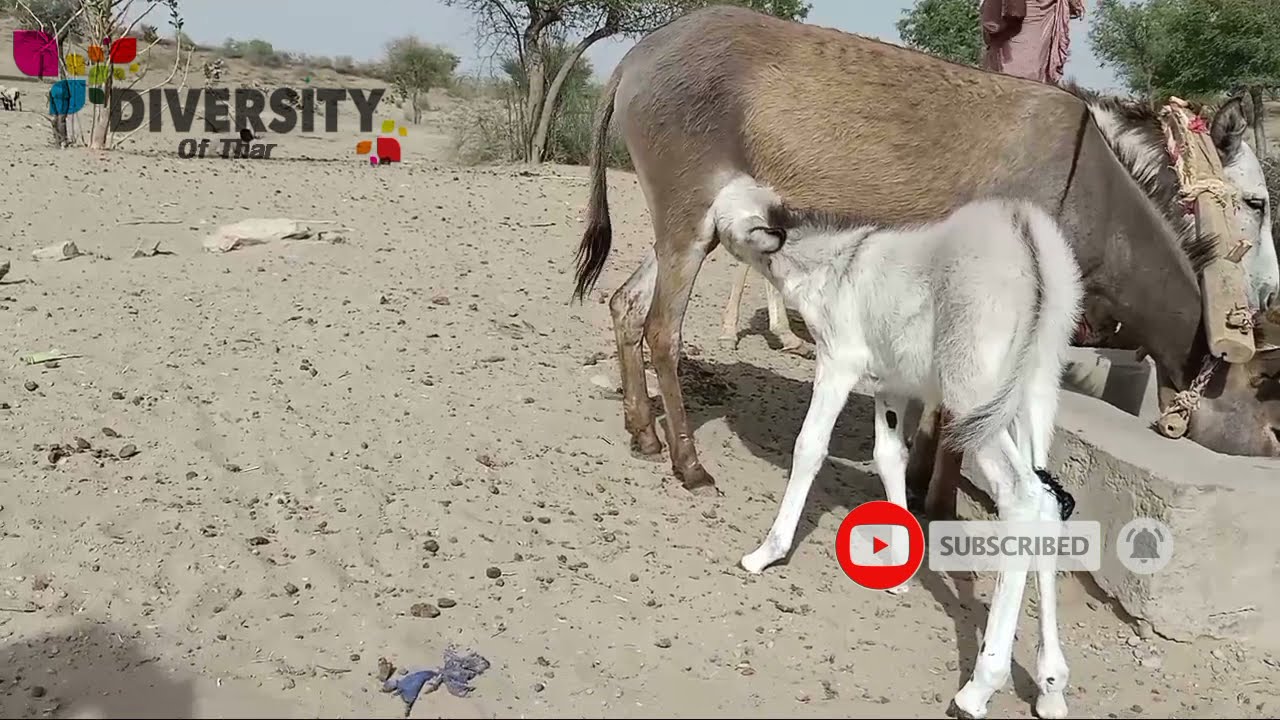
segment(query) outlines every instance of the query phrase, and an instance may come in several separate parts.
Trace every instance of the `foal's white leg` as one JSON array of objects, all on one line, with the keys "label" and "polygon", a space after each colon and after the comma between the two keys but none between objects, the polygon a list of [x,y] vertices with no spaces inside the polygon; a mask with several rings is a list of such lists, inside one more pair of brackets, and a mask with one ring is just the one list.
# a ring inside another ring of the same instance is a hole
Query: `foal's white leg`
[{"label": "foal's white leg", "polygon": [[827,455],[830,437],[837,419],[858,379],[858,374],[844,367],[840,367],[820,353],[818,357],[811,401],[804,423],[795,443],[790,476],[778,514],[763,544],[758,549],[740,559],[742,567],[752,573],[760,573],[767,567],[785,556],[791,549],[796,529],[812,483]]},{"label": "foal's white leg", "polygon": [[[1008,682],[1011,672],[1012,653],[1017,624],[1020,617],[1027,573],[1023,571],[1009,570],[999,572],[980,652],[971,678],[953,699],[957,708],[972,718],[984,718],[992,695]],[[1040,516],[1047,491],[1022,458],[1021,452],[1008,432],[1002,432],[998,439],[978,452],[976,459],[992,490],[1001,521],[1016,522],[1034,521]]]},{"label": "foal's white leg", "polygon": [[722,318],[722,330],[719,339],[722,345],[730,349],[736,349],[738,345],[738,327],[741,302],[751,267],[748,263],[739,261],[737,271]]},{"label": "foal's white leg", "polygon": [[[1038,569],[1037,582],[1040,599],[1039,625],[1040,629],[1040,643],[1037,655],[1036,678],[1039,693],[1036,704],[1037,716],[1047,720],[1067,717],[1065,691],[1069,678],[1069,669],[1061,647],[1057,617],[1056,568],[1051,565]],[[1054,430],[1054,420],[1059,400],[1060,389],[1057,385],[1060,369],[1047,364],[1040,371],[1029,392],[1028,412],[1030,419],[1031,464],[1033,469],[1042,470],[1048,468],[1048,455]],[[1062,520],[1058,499],[1048,489],[1044,489],[1039,517],[1042,522],[1053,522]]]},{"label": "foal's white leg", "polygon": [[[1039,691],[1036,703],[1036,715],[1044,720],[1057,720],[1067,717],[1068,710],[1065,698],[1065,691],[1069,678],[1069,668],[1060,643],[1057,614],[1056,569],[1052,563],[1037,570],[1037,581],[1039,596],[1039,615],[1040,643],[1037,654],[1036,680]],[[1044,492],[1039,519],[1044,522],[1053,522],[1061,519],[1059,506],[1056,498],[1050,492]]]},{"label": "foal's white leg", "polygon": [[1046,469],[1048,465],[1048,457],[1055,429],[1054,423],[1060,399],[1060,376],[1062,369],[1061,365],[1039,368],[1028,392],[1027,411],[1029,418],[1029,428],[1031,452],[1030,461],[1033,469]]},{"label": "foal's white leg", "polygon": [[[908,451],[903,438],[903,430],[908,400],[902,397],[877,394],[875,398],[874,446],[873,455],[875,464],[884,486],[887,500],[902,507],[906,508],[905,474],[908,456]],[[901,594],[907,592],[908,584],[904,584],[887,591],[893,594]]]},{"label": "foal's white leg", "polygon": [[792,331],[787,314],[784,300],[780,291],[771,282],[765,281],[767,295],[770,331],[780,339],[782,351],[803,354],[806,343]]}]

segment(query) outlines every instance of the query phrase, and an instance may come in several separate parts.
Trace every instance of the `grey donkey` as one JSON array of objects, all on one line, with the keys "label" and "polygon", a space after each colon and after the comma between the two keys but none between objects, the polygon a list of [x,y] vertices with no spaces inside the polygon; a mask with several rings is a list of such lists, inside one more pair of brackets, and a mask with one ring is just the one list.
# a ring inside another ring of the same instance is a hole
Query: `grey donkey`
[{"label": "grey donkey", "polygon": [[[1133,330],[1174,389],[1186,389],[1202,365],[1207,348],[1202,329],[1197,269],[1214,254],[1213,240],[1171,225],[1113,153],[1084,100],[1060,88],[955,64],[912,50],[828,28],[782,20],[739,7],[715,6],[691,12],[641,39],[621,60],[606,85],[594,127],[587,225],[578,252],[574,295],[580,302],[600,277],[612,245],[604,151],[614,119],[629,151],[650,212],[654,233],[653,251],[610,298],[623,389],[624,421],[636,452],[656,458],[662,451],[647,398],[641,342],[649,344],[667,419],[666,436],[673,472],[686,489],[700,495],[719,493],[696,450],[678,375],[684,315],[700,266],[717,244],[698,231],[718,189],[713,179],[728,171],[751,175],[800,207],[846,211],[871,223],[893,224],[937,220],[959,205],[987,194],[1026,199],[1048,208],[1072,242],[1088,296],[1103,297],[1117,319]],[[1188,435],[1211,449],[1235,454],[1280,455],[1280,402],[1261,402],[1251,366],[1231,366],[1210,384],[1192,420]],[[1136,261],[1144,264],[1144,273],[1131,272]]]},{"label": "grey donkey", "polygon": [[[824,461],[833,427],[851,392],[871,392],[876,403],[874,457],[888,500],[906,509],[905,476],[907,453],[901,420],[911,399],[946,408],[958,418],[947,440],[959,450],[973,452],[993,494],[1000,520],[1045,528],[1070,516],[1075,503],[1047,472],[1064,359],[1081,310],[1083,291],[1070,245],[1051,216],[1033,203],[992,198],[967,203],[938,222],[884,229],[842,215],[791,208],[769,188],[744,175],[727,177],[709,212],[704,235],[716,237],[733,255],[760,272],[802,315],[816,342],[814,393],[802,428],[796,439],[790,475],[779,512],[762,546],[741,559],[742,568],[756,574],[788,555],[811,484]],[[985,717],[990,698],[1007,681],[1027,571],[1011,568],[1000,573],[979,658],[969,681],[954,698],[957,707],[971,717]],[[1040,593],[1041,640],[1036,675],[1041,692],[1035,707],[1039,718],[1065,718],[1068,671],[1056,623],[1056,568],[1051,558],[1036,567]]]},{"label": "grey donkey", "polygon": [[[1269,198],[1264,169],[1254,149],[1243,140],[1248,127],[1243,97],[1237,96],[1226,101],[1209,118],[1213,139],[1224,169],[1224,179],[1238,191],[1242,202],[1228,213],[1238,233],[1253,245],[1241,260],[1249,287],[1247,299],[1254,309],[1280,308],[1280,270],[1276,242],[1280,235],[1271,227],[1280,220]],[[1163,126],[1156,110],[1146,104],[1118,97],[1099,95],[1068,82],[1062,86],[1087,102],[1094,120],[1121,161],[1153,200],[1169,210],[1167,214],[1175,225],[1193,220],[1178,198],[1178,181],[1172,170]],[[812,348],[795,334],[787,320],[786,309],[775,288],[766,284],[770,332],[780,340],[781,351],[808,356]],[[749,267],[739,263],[722,316],[721,342],[731,349],[737,347],[740,309],[749,274]],[[1081,327],[1077,338],[1082,344],[1114,346],[1108,341],[1116,328],[1106,322],[1105,309],[1097,306],[1087,324]],[[1122,335],[1114,340],[1126,345]]]}]

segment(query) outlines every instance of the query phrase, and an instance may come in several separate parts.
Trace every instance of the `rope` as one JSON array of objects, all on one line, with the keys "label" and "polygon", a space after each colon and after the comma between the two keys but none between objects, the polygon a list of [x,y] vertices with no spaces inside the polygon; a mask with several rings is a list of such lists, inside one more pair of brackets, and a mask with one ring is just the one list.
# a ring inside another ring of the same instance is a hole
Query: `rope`
[{"label": "rope", "polygon": [[[1160,113],[1165,123],[1165,135],[1167,151],[1173,161],[1173,167],[1179,179],[1181,199],[1189,213],[1194,211],[1194,203],[1200,195],[1207,194],[1227,210],[1237,209],[1240,200],[1238,191],[1218,177],[1198,177],[1185,162],[1183,148],[1179,145],[1177,137],[1169,123],[1176,122],[1190,133],[1201,134],[1209,133],[1209,129],[1203,118],[1188,111],[1188,102],[1172,96]],[[1186,148],[1187,153],[1194,148]]]},{"label": "rope", "polygon": [[1221,358],[1206,354],[1201,369],[1191,384],[1189,388],[1176,394],[1167,409],[1160,416],[1160,420],[1174,414],[1179,414],[1189,419],[1192,412],[1197,409],[1204,390],[1219,365],[1223,362]]},{"label": "rope", "polygon": [[1255,311],[1243,306],[1237,304],[1227,315],[1226,323],[1229,328],[1237,329],[1244,333],[1252,333],[1257,326],[1262,314],[1261,310]]}]

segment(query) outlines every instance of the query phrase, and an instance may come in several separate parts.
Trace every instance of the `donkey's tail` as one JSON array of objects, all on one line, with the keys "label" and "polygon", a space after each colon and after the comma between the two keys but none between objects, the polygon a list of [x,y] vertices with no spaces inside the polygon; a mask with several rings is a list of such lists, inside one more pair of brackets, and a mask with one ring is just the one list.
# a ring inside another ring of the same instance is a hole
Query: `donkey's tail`
[{"label": "donkey's tail", "polygon": [[612,232],[607,195],[607,162],[609,130],[613,114],[617,89],[623,73],[623,64],[619,63],[603,88],[594,123],[590,160],[591,183],[586,228],[577,253],[574,298],[580,302],[597,281],[611,249]]},{"label": "donkey's tail", "polygon": [[959,450],[975,450],[989,443],[1011,426],[1028,400],[1036,397],[1051,404],[1056,410],[1056,394],[1062,365],[1081,311],[1083,291],[1079,267],[1069,244],[1055,220],[1037,206],[1027,203],[1011,205],[1010,218],[1014,235],[1020,239],[1029,257],[1034,289],[1033,310],[1018,339],[1018,350],[1012,367],[993,397],[964,415],[956,418],[947,434],[953,448]]}]

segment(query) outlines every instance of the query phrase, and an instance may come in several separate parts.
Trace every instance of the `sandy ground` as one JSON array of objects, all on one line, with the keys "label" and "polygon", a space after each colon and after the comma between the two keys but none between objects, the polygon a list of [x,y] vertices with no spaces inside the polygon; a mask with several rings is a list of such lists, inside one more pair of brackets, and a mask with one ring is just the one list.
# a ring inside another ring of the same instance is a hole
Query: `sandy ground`
[{"label": "sandy ground", "polygon": [[[883,495],[871,465],[869,401],[854,397],[840,422],[790,562],[749,578],[735,563],[762,539],[774,515],[809,394],[810,361],[768,349],[762,289],[752,284],[744,312],[753,325],[736,353],[717,346],[719,314],[731,275],[723,253],[707,262],[687,323],[685,377],[701,455],[725,493],[718,501],[692,499],[668,478],[668,465],[632,458],[622,420],[605,295],[635,267],[650,236],[643,200],[631,175],[614,175],[611,200],[618,241],[597,293],[583,306],[570,305],[571,265],[586,196],[582,168],[458,169],[442,159],[447,137],[438,115],[410,129],[404,165],[374,170],[352,155],[356,131],[284,140],[273,161],[178,160],[175,136],[152,137],[111,156],[48,149],[36,115],[0,112],[7,194],[0,206],[0,257],[14,266],[0,286],[4,352],[0,374],[0,714],[67,717],[401,716],[401,700],[379,693],[378,658],[412,669],[436,665],[449,645],[477,650],[492,663],[469,698],[424,694],[412,711],[418,717],[684,716],[938,717],[969,673],[993,578],[944,578],[923,571],[904,598],[862,590],[840,573],[832,544],[847,510]],[[1127,624],[1082,584],[1062,582],[1062,633],[1071,671],[1072,715],[1095,717],[1276,717],[1276,662],[1249,647],[1215,642],[1175,645]],[[202,252],[201,238],[220,223],[281,215],[347,227],[347,242],[282,241],[218,255]],[[993,717],[1028,717],[1034,696],[1035,590],[1029,589],[1011,686],[992,701]],[[87,255],[62,262],[33,262],[32,250],[70,239]],[[26,366],[21,355],[57,349],[81,355],[54,365]],[[131,259],[135,246],[158,240],[168,255]]]}]

